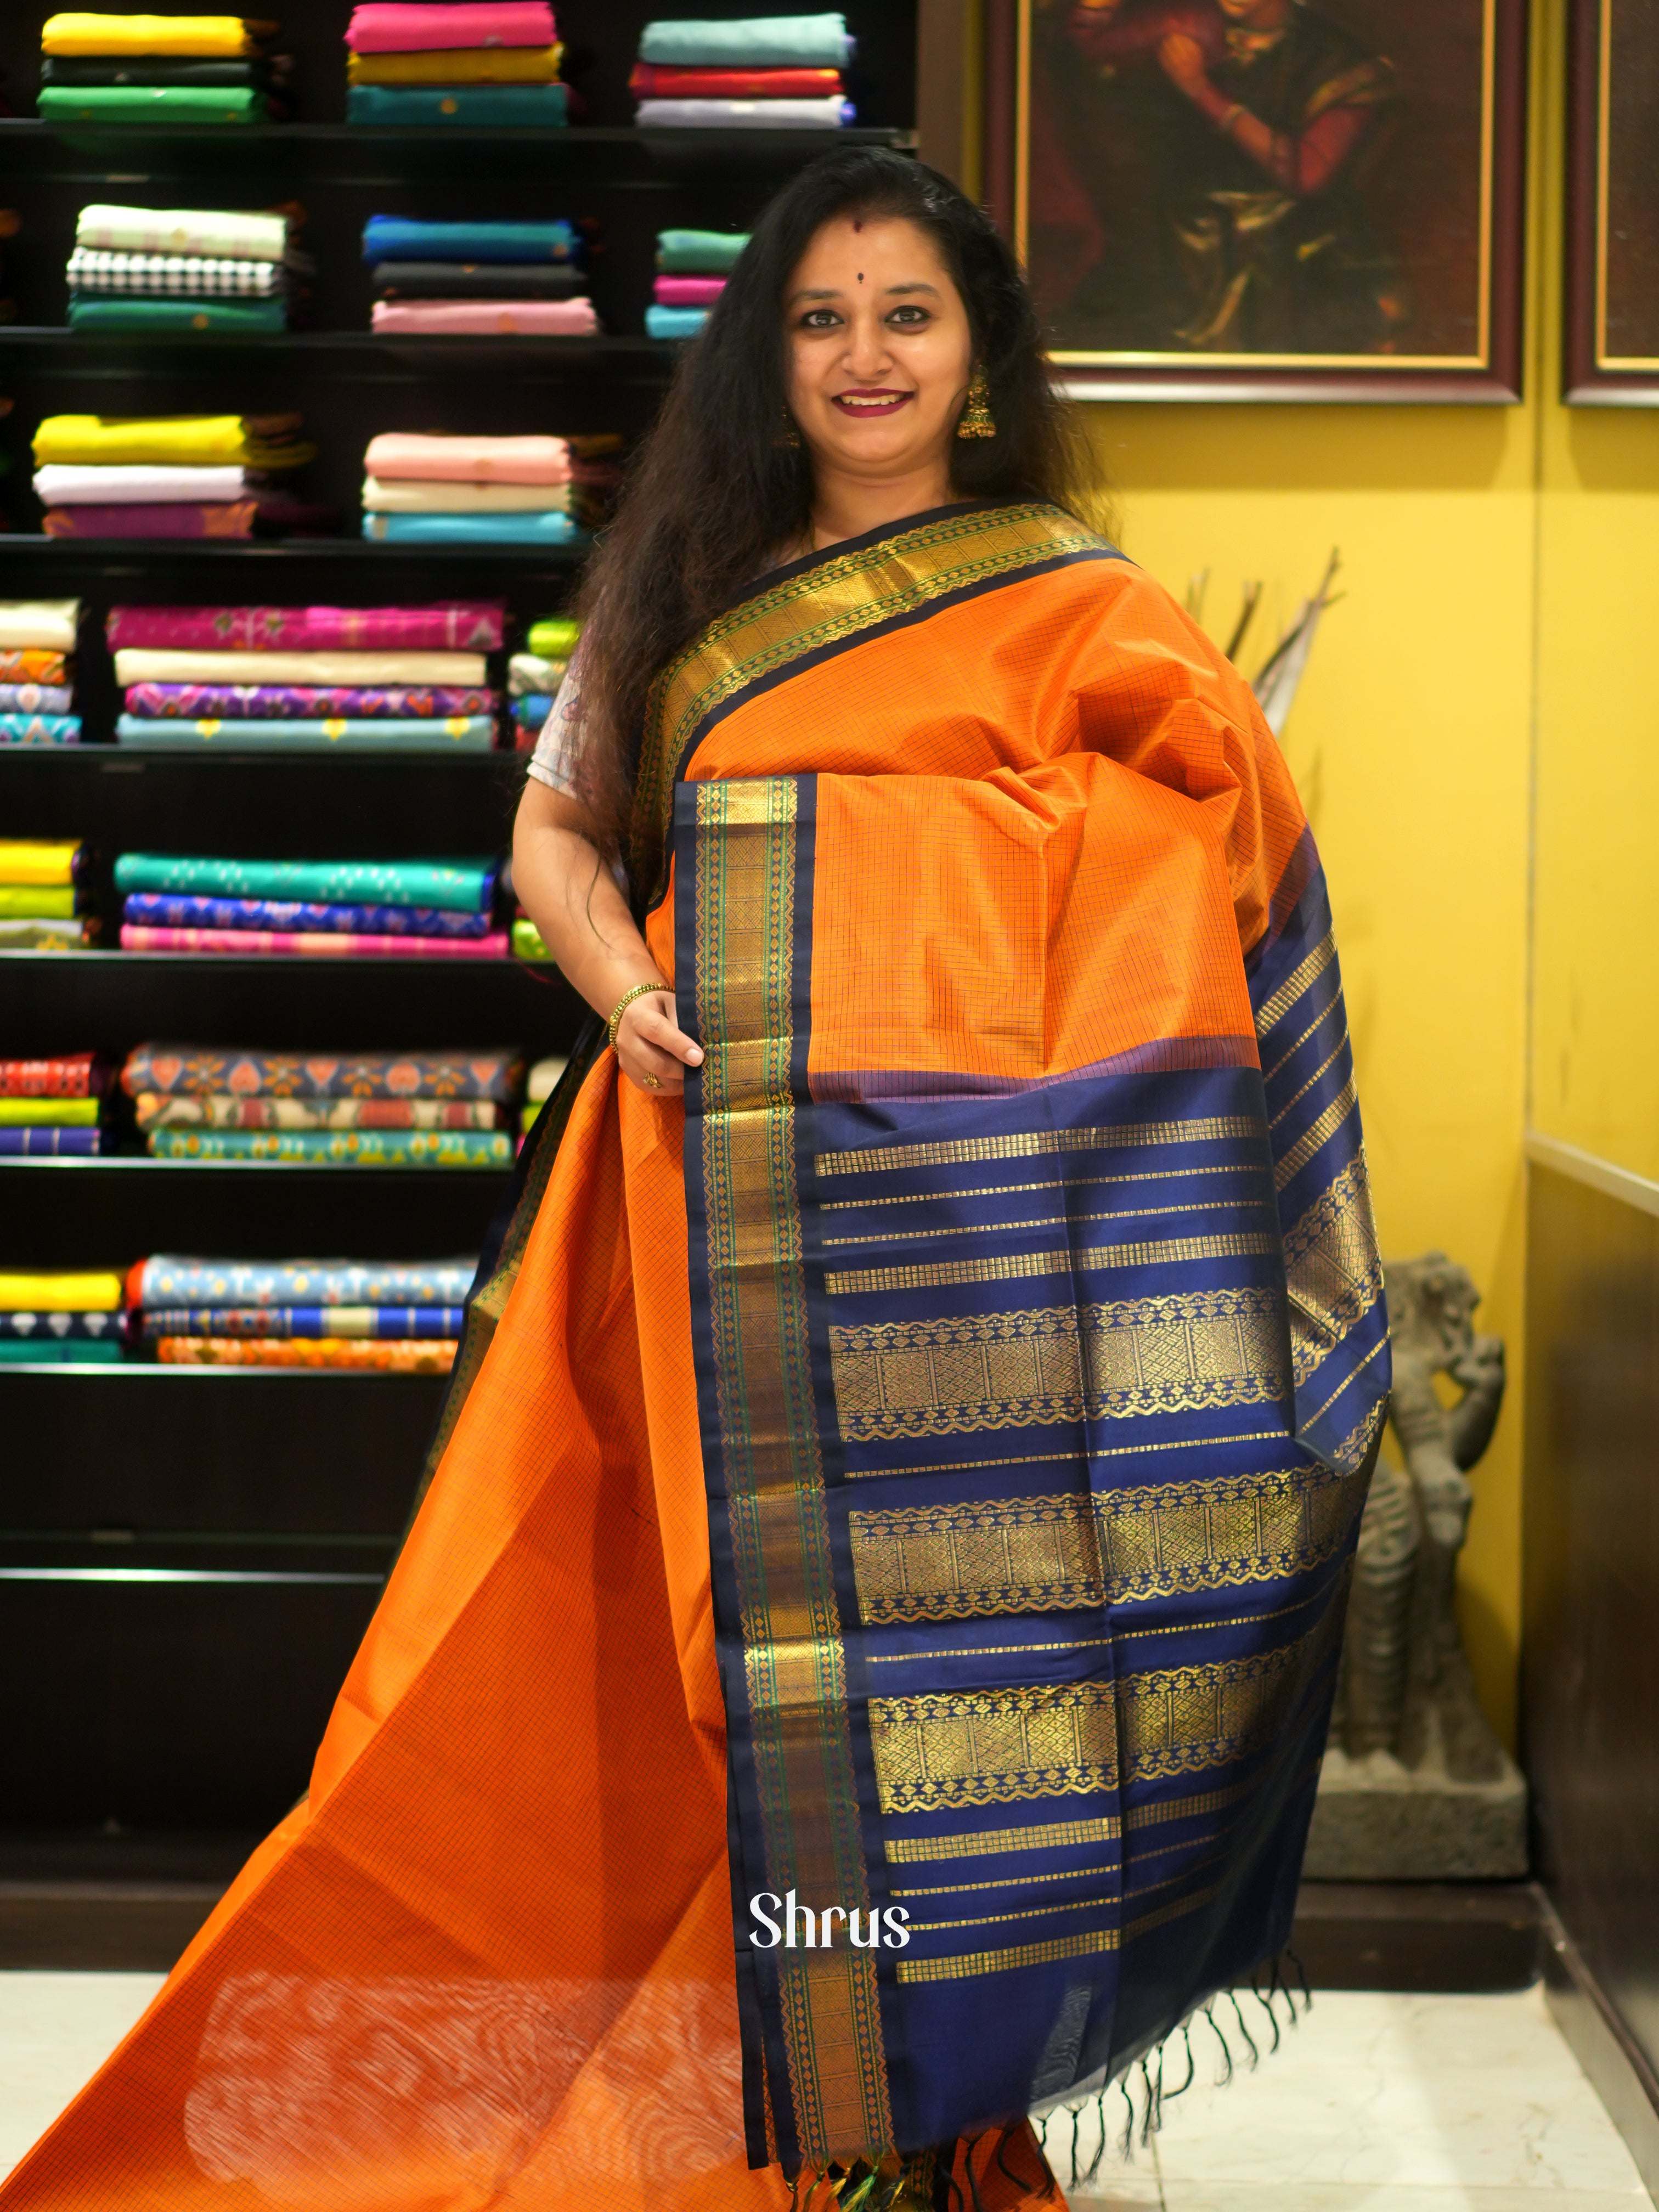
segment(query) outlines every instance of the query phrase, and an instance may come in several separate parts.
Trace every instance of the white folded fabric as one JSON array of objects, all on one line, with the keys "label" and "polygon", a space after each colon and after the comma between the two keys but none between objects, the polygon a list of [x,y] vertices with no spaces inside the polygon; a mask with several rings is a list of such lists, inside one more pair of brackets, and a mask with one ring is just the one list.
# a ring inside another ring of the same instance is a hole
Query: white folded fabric
[{"label": "white folded fabric", "polygon": [[245,495],[247,472],[240,465],[90,465],[53,464],[42,466],[34,474],[33,489],[45,505],[154,503],[230,501]]},{"label": "white folded fabric", "polygon": [[370,475],[364,479],[362,507],[369,512],[409,512],[480,513],[569,511],[569,485],[451,483],[417,479],[383,480]]},{"label": "white folded fabric", "polygon": [[811,128],[839,129],[847,118],[848,106],[840,94],[812,99],[647,99],[639,103],[635,121],[641,127],[702,127]]},{"label": "white folded fabric", "polygon": [[486,657],[482,653],[427,651],[198,651],[128,647],[114,653],[116,680],[121,687],[144,682],[364,686],[426,684],[467,687],[486,682]]},{"label": "white folded fabric", "polygon": [[0,602],[0,648],[34,647],[68,653],[75,652],[81,603],[78,599],[44,602]]},{"label": "white folded fabric", "polygon": [[508,693],[514,697],[556,695],[568,669],[568,661],[551,659],[526,652],[511,654],[508,663]]},{"label": "white folded fabric", "polygon": [[201,210],[153,210],[94,203],[80,210],[75,242],[77,247],[144,253],[205,255],[239,259],[283,260],[289,246],[289,221],[281,215]]}]

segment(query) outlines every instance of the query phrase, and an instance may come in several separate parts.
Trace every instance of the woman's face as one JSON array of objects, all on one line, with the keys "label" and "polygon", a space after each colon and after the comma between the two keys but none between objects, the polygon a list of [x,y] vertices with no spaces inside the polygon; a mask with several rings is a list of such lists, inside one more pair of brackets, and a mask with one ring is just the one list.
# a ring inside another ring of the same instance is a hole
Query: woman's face
[{"label": "woman's face", "polygon": [[819,230],[793,274],[784,300],[788,356],[788,409],[816,460],[867,479],[905,477],[944,459],[965,398],[972,368],[971,335],[962,298],[928,234],[905,218],[836,217]]}]

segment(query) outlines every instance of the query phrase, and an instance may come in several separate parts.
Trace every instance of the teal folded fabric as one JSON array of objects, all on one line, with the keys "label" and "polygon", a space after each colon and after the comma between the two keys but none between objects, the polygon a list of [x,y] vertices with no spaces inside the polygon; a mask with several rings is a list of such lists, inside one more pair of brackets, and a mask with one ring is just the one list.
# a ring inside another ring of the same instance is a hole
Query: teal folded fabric
[{"label": "teal folded fabric", "polygon": [[784,15],[720,21],[687,20],[653,21],[645,24],[639,48],[639,59],[653,64],[700,68],[843,68],[850,59],[853,46],[842,13],[811,15]]},{"label": "teal folded fabric", "polygon": [[484,910],[492,900],[495,873],[494,862],[247,860],[202,856],[129,853],[119,855],[115,866],[115,886],[124,893],[142,891],[204,893],[240,897],[440,907],[470,912]]},{"label": "teal folded fabric", "polygon": [[659,232],[657,241],[657,268],[666,273],[702,274],[723,274],[732,270],[749,240],[749,234],[677,228]]},{"label": "teal folded fabric", "polygon": [[683,340],[697,336],[706,322],[710,310],[704,308],[665,307],[653,303],[647,307],[645,318],[647,335],[657,340]]},{"label": "teal folded fabric", "polygon": [[364,514],[362,536],[374,542],[428,544],[476,544],[550,545],[580,545],[588,543],[588,533],[563,513],[532,511],[499,514],[403,513]]},{"label": "teal folded fabric", "polygon": [[514,1160],[514,1139],[507,1132],[386,1130],[344,1130],[327,1132],[221,1131],[191,1128],[159,1128],[149,1133],[148,1141],[152,1156],[158,1158],[215,1160],[270,1160],[300,1164],[362,1166],[506,1167]]},{"label": "teal folded fabric", "polygon": [[0,1340],[0,1364],[118,1364],[125,1354],[119,1341],[54,1338],[40,1340]]},{"label": "teal folded fabric", "polygon": [[431,222],[379,214],[369,217],[362,233],[362,255],[366,262],[415,262],[512,264],[562,264],[574,259],[579,242],[574,227],[569,222],[466,221]]},{"label": "teal folded fabric", "polygon": [[264,121],[268,110],[264,93],[255,88],[189,85],[76,87],[43,84],[37,97],[40,117],[55,123],[88,122],[104,125],[246,124]]},{"label": "teal folded fabric", "polygon": [[347,91],[347,122],[362,125],[418,126],[437,125],[491,127],[562,127],[568,122],[567,87],[557,82],[540,85],[460,85],[450,87],[351,85]]},{"label": "teal folded fabric", "polygon": [[282,299],[230,301],[198,297],[160,298],[100,296],[94,298],[71,297],[68,313],[70,328],[79,331],[118,330],[122,331],[220,330],[249,333],[281,332],[287,329],[287,307]]},{"label": "teal folded fabric", "polygon": [[205,720],[123,715],[117,720],[117,742],[161,750],[208,743],[222,750],[257,748],[331,748],[337,750],[433,750],[443,751],[489,750],[495,743],[495,724],[492,716],[316,720],[209,719]]}]

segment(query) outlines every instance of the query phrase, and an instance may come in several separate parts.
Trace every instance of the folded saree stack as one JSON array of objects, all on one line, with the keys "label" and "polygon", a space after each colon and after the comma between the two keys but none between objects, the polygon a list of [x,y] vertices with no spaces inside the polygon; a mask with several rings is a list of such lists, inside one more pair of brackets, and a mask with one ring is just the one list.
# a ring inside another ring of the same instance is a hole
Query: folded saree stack
[{"label": "folded saree stack", "polygon": [[348,50],[347,120],[371,125],[557,128],[569,121],[569,94],[558,75],[562,54],[552,11],[545,0],[368,0],[353,9],[345,36]]},{"label": "folded saree stack", "polygon": [[[97,204],[80,210],[73,252],[67,266],[70,327],[83,331],[231,331],[253,335],[281,332],[288,325],[292,278],[309,266],[293,244],[295,219],[280,214],[215,210],[160,210]],[[54,502],[36,483],[44,504]]]},{"label": "folded saree stack", "polygon": [[41,28],[43,65],[38,112],[46,121],[107,125],[243,125],[286,119],[290,111],[286,96],[290,57],[270,54],[264,44],[279,28],[275,23],[234,16],[67,12],[51,15]]},{"label": "folded saree stack", "polygon": [[123,1357],[126,1322],[123,1278],[114,1272],[0,1272],[0,1364],[117,1364]]},{"label": "folded saree stack", "polygon": [[842,13],[723,21],[664,20],[646,22],[631,81],[639,125],[665,127],[838,128],[854,118],[845,96],[842,72],[852,58],[854,46]]},{"label": "folded saree stack", "polygon": [[157,1255],[134,1266],[126,1286],[143,1349],[164,1364],[340,1369],[404,1373],[447,1373],[453,1362],[464,1317],[463,1307],[477,1263],[471,1260],[403,1263],[348,1260],[236,1261]]},{"label": "folded saree stack", "polygon": [[[307,747],[337,750],[477,751],[495,745],[501,694],[487,683],[487,655],[502,646],[506,603],[447,601],[431,605],[368,608],[116,605],[107,615],[106,630],[125,703],[115,729],[118,744],[166,749],[210,744],[218,750]],[[472,934],[485,934],[486,915]]]},{"label": "folded saree stack", "polygon": [[81,608],[79,600],[40,602],[0,602],[0,745],[78,744],[82,723],[75,710],[74,661]]},{"label": "folded saree stack", "polygon": [[[129,1055],[120,1078],[150,1155],[179,1161],[260,1161],[343,1167],[500,1168],[510,1163],[524,1079],[524,1060],[510,1050],[311,1054],[147,1042]],[[352,1303],[390,1303],[366,1297]]]},{"label": "folded saree stack", "polygon": [[671,340],[696,337],[723,289],[726,279],[748,241],[747,234],[711,232],[691,229],[668,229],[658,234],[653,299],[646,313],[647,334],[653,338]]},{"label": "folded saree stack", "polygon": [[526,649],[510,655],[507,665],[507,689],[512,708],[515,747],[522,751],[532,749],[557,696],[582,626],[575,618],[549,617],[535,621],[527,631]]},{"label": "folded saree stack", "polygon": [[91,945],[98,933],[98,921],[90,912],[84,848],[76,841],[0,840],[0,951],[68,951]]},{"label": "folded saree stack", "polygon": [[0,1157],[86,1157],[110,1149],[105,1121],[114,1075],[112,1064],[93,1051],[52,1058],[0,1058]]},{"label": "folded saree stack", "polygon": [[131,952],[345,958],[498,958],[507,955],[508,935],[492,923],[497,870],[493,860],[470,865],[443,861],[279,861],[128,853],[116,860],[115,885],[125,895],[120,946]]},{"label": "folded saree stack", "polygon": [[362,257],[371,265],[377,295],[372,311],[372,328],[385,334],[586,336],[599,329],[579,260],[580,234],[568,222],[420,222],[393,216],[374,216],[364,226]]},{"label": "folded saree stack", "polygon": [[315,457],[317,448],[298,437],[299,416],[188,416],[127,419],[64,414],[43,419],[33,439],[37,492],[50,501],[42,522],[46,535],[91,538],[245,538],[319,530],[330,520],[328,511],[302,505],[272,489],[266,479],[274,473],[296,469]]},{"label": "folded saree stack", "polygon": [[391,433],[376,436],[366,448],[362,536],[374,542],[518,544],[545,546],[585,544],[588,536],[571,512],[576,491],[572,440],[544,435],[501,437]]}]

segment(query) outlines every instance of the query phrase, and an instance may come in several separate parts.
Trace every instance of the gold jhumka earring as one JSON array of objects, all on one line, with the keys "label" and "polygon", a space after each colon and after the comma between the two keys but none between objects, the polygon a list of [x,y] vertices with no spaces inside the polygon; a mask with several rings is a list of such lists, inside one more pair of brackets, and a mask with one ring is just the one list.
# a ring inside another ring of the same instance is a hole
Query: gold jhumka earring
[{"label": "gold jhumka earring", "polygon": [[781,409],[780,425],[774,441],[775,447],[790,449],[799,449],[802,442],[798,428],[791,416],[786,403]]},{"label": "gold jhumka earring", "polygon": [[988,386],[984,366],[975,365],[969,386],[966,403],[957,426],[956,436],[961,440],[994,438],[997,434],[995,422],[990,408]]}]

